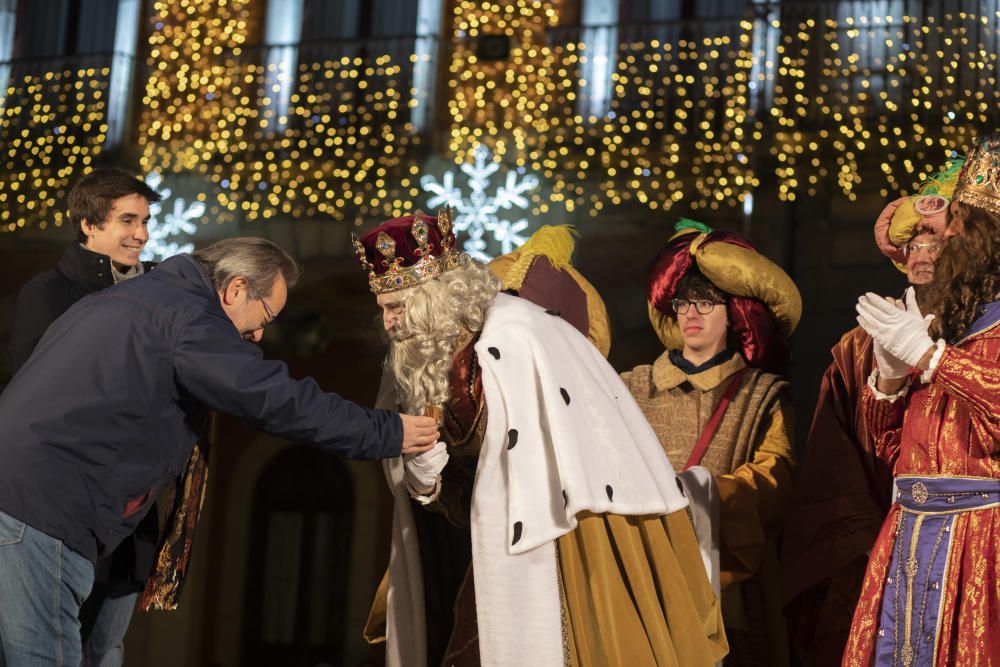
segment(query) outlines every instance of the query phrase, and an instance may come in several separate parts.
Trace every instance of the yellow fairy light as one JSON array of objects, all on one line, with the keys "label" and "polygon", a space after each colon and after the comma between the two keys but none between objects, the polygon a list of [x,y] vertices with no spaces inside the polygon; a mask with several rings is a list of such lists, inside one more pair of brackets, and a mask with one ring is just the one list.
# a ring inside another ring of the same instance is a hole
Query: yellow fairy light
[{"label": "yellow fairy light", "polygon": [[[998,125],[997,14],[839,18],[784,15],[769,24],[751,19],[691,24],[684,38],[645,38],[642,32],[619,27],[617,43],[603,53],[598,47],[604,28],[574,28],[578,3],[567,0],[453,0],[448,20],[453,42],[445,80],[436,88],[449,127],[446,139],[449,156],[464,163],[475,144],[487,143],[498,160],[546,174],[550,187],[532,201],[533,210],[601,211],[608,205],[632,201],[661,212],[684,200],[692,207],[733,208],[764,181],[776,181],[777,196],[785,201],[835,190],[852,199],[864,188],[892,193],[911,189],[945,150],[964,148],[976,134]],[[298,63],[249,44],[258,41],[261,0],[159,0],[153,3],[138,126],[142,168],[201,173],[219,187],[206,217],[219,221],[238,215],[261,220],[290,215],[326,215],[357,221],[375,209],[386,214],[409,209],[419,198],[417,146],[425,138],[407,122],[425,93],[409,90],[416,54],[325,55],[303,45],[295,51]],[[99,158],[106,125],[109,67],[88,65],[11,80],[0,110],[0,230],[32,224],[61,225],[66,187]],[[485,61],[475,54],[479,38],[500,35],[510,40],[509,58]],[[583,79],[598,58],[608,58],[605,81]],[[586,106],[599,86],[606,86],[607,105]]]},{"label": "yellow fairy light", "polygon": [[42,72],[11,81],[5,91],[0,91],[0,201],[4,209],[0,219],[0,230],[13,231],[30,224],[52,223],[57,227],[62,225],[67,190],[102,151],[107,125],[106,93],[110,85],[110,68],[104,66]]},{"label": "yellow fairy light", "polygon": [[[149,76],[146,86],[147,106],[140,121],[141,164],[171,171],[199,171],[219,186],[221,193],[208,215],[223,220],[229,212],[239,210],[249,219],[267,219],[279,214],[345,216],[344,203],[365,201],[383,186],[375,180],[402,164],[402,156],[418,139],[408,126],[408,113],[418,100],[405,87],[403,66],[390,55],[319,57],[305,49],[295,51],[298,59],[277,57],[268,48],[246,47],[255,32],[260,3],[247,0],[186,0],[182,6],[161,1],[155,5],[157,31],[150,37]],[[286,109],[279,109],[277,102],[284,88],[290,91]]]}]

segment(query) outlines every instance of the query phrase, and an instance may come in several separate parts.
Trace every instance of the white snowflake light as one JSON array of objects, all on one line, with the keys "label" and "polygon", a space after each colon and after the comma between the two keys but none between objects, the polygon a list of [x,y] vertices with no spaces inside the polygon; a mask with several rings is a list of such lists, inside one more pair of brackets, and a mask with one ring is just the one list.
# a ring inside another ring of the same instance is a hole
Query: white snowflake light
[{"label": "white snowflake light", "polygon": [[524,195],[538,186],[539,180],[533,175],[527,175],[519,181],[516,172],[507,172],[505,183],[497,187],[495,195],[489,196],[485,193],[491,176],[501,168],[493,159],[491,153],[485,146],[479,145],[474,152],[474,164],[463,164],[460,169],[468,178],[470,193],[466,199],[460,189],[455,186],[455,174],[446,170],[439,184],[432,176],[425,176],[420,180],[424,190],[433,195],[428,201],[428,207],[435,208],[445,205],[453,209],[453,224],[455,232],[465,232],[470,237],[463,243],[463,248],[471,257],[487,263],[493,257],[487,253],[488,235],[501,246],[501,254],[507,254],[527,240],[521,233],[528,228],[529,224],[525,217],[513,222],[499,218],[501,210],[528,209],[529,201]]},{"label": "white snowflake light", "polygon": [[150,172],[144,179],[147,184],[162,196],[161,202],[150,204],[150,214],[149,237],[140,258],[147,261],[160,261],[176,254],[193,252],[194,243],[179,243],[175,236],[193,236],[197,230],[197,224],[193,221],[203,216],[206,209],[204,202],[198,201],[187,202],[179,197],[173,200],[172,209],[167,211],[161,219],[160,215],[171,195],[171,189],[162,186],[162,176],[156,172]]}]

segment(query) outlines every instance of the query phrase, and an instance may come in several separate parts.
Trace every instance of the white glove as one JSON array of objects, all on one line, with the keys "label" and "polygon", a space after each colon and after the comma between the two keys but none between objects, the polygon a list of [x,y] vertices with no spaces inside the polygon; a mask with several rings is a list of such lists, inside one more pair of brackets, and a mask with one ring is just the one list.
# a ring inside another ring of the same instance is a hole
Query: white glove
[{"label": "white glove", "polygon": [[450,458],[444,441],[439,441],[433,448],[420,454],[410,455],[404,455],[405,482],[412,497],[424,497],[428,503],[436,497],[440,481],[440,474]]},{"label": "white glove", "polygon": [[[873,339],[873,352],[879,372],[879,376],[886,379],[895,379],[906,377],[910,371],[910,367],[904,362],[889,354],[878,340]],[[896,302],[890,302],[901,311],[904,307]]]},{"label": "white glove", "polygon": [[857,321],[889,355],[904,363],[910,368],[915,367],[926,353],[934,344],[927,331],[933,315],[923,316],[920,312],[913,289],[909,287],[905,297],[906,307],[904,311],[886,299],[872,293],[868,293],[860,298],[856,307],[858,314]]},{"label": "white glove", "polygon": [[892,355],[879,343],[877,339],[873,339],[873,348],[874,356],[879,372],[879,377],[889,380],[902,378],[908,375],[912,367],[908,364],[898,359]]}]

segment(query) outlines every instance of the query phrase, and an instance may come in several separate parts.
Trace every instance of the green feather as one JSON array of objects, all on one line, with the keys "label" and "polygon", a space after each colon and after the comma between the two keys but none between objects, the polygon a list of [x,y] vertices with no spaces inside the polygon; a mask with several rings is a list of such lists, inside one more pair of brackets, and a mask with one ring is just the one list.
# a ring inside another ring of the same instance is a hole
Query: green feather
[{"label": "green feather", "polygon": [[700,232],[708,234],[713,231],[711,227],[701,222],[682,217],[677,222],[674,227],[675,233],[678,233],[688,229],[696,230]]},{"label": "green feather", "polygon": [[947,163],[944,170],[930,176],[919,189],[919,195],[941,195],[950,197],[957,183],[957,179],[965,161],[964,157],[954,158]]}]

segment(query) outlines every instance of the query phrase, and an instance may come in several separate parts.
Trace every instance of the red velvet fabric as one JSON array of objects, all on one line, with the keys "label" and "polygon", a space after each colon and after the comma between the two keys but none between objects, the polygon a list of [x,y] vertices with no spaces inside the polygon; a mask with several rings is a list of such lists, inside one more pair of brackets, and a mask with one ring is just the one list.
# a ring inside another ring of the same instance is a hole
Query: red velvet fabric
[{"label": "red velvet fabric", "polygon": [[[437,217],[422,213],[418,213],[383,222],[360,238],[360,242],[363,247],[366,260],[374,267],[376,275],[384,274],[394,262],[386,257],[377,247],[378,235],[383,232],[395,242],[394,257],[400,267],[410,267],[428,254],[438,258],[443,254],[442,235],[437,223]],[[422,249],[420,244],[413,234],[413,225],[417,218],[426,222],[428,231],[427,244],[428,249]],[[447,237],[448,248],[455,249],[455,235],[450,227]]]},{"label": "red velvet fabric", "polygon": [[585,336],[589,335],[590,322],[588,312],[587,295],[569,272],[553,268],[547,256],[539,255],[532,263],[518,291],[518,295],[542,307],[555,312],[570,323]]},{"label": "red velvet fabric", "polygon": [[[787,342],[764,303],[755,298],[730,295],[727,307],[730,325],[730,332],[748,366],[780,374],[788,364],[790,354]],[[645,283],[648,301],[660,312],[676,320],[671,303],[680,280],[689,271],[695,259],[688,248],[700,232],[693,230],[668,243],[655,258],[647,271]],[[756,247],[747,239],[734,233],[713,230],[702,243],[701,248],[716,243],[729,243],[756,251]]]}]

